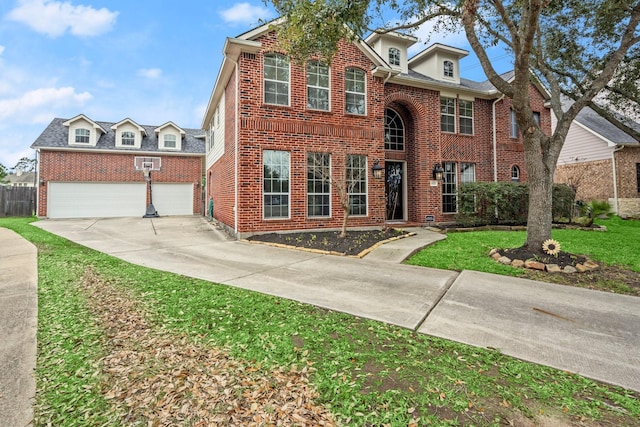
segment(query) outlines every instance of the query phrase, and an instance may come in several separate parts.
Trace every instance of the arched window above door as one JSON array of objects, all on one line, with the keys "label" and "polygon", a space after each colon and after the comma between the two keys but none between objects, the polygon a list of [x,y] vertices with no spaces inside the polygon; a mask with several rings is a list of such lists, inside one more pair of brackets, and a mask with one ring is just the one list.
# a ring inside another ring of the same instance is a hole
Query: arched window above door
[{"label": "arched window above door", "polygon": [[405,135],[403,122],[399,114],[392,109],[385,109],[385,149],[388,150],[404,151],[404,135]]}]

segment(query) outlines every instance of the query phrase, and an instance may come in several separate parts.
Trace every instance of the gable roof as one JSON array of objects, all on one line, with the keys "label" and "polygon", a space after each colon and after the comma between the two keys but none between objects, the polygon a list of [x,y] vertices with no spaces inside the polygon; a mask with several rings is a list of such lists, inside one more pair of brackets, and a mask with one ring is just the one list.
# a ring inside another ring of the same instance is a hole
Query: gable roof
[{"label": "gable roof", "polygon": [[63,122],[63,126],[67,127],[71,125],[73,123],[79,120],[84,120],[90,123],[94,129],[106,134],[107,130],[106,129],[96,122],[95,122],[83,114],[80,114],[76,116]]},{"label": "gable roof", "polygon": [[130,124],[138,129],[138,131],[142,133],[142,135],[146,135],[146,130],[141,126],[131,119],[130,118],[126,118],[111,126],[110,129],[115,131],[116,129],[126,123]]},{"label": "gable roof", "polygon": [[[640,145],[640,143],[630,135],[617,127],[601,116],[595,111],[588,107],[584,107],[578,114],[573,122],[584,128],[588,131],[598,136],[609,144],[622,145]],[[571,100],[566,97],[562,99],[562,105],[565,112],[572,103]],[[640,131],[640,123],[631,120],[630,126],[635,130]],[[625,119],[621,115],[620,119]]]},{"label": "gable roof", "polygon": [[159,149],[158,139],[155,130],[158,126],[143,125],[139,126],[144,130],[140,148],[115,147],[115,128],[112,129],[116,123],[110,122],[93,122],[103,129],[107,129],[103,135],[101,135],[94,147],[88,146],[86,147],[68,146],[69,127],[63,124],[69,121],[62,118],[55,118],[40,135],[30,147],[36,149],[45,148],[61,150],[82,151],[99,151],[163,153],[170,155],[182,154],[193,155],[204,155],[205,151],[205,145],[204,132],[200,129],[181,129],[185,132],[181,150],[177,152],[173,152]]},{"label": "gable roof", "polygon": [[154,132],[157,133],[161,132],[164,128],[168,127],[172,127],[178,131],[182,136],[186,135],[186,132],[181,128],[171,121],[169,121],[154,129]]}]

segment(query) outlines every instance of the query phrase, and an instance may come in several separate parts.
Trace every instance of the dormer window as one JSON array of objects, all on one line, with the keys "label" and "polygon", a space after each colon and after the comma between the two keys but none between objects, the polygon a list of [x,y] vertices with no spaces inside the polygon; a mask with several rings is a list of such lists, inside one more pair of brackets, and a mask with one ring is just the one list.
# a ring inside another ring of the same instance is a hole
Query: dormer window
[{"label": "dormer window", "polygon": [[389,61],[390,65],[400,66],[400,51],[398,48],[392,47],[390,48],[389,49]]},{"label": "dormer window", "polygon": [[81,128],[77,128],[79,129],[75,129],[75,142],[77,143],[88,144],[90,141],[90,131],[89,129]]},{"label": "dormer window", "polygon": [[170,148],[175,149],[177,146],[177,140],[176,135],[172,134],[165,134],[163,138],[163,142],[164,148]]},{"label": "dormer window", "polygon": [[446,60],[445,60],[443,64],[443,71],[444,77],[453,78],[454,76],[454,65],[452,61]]},{"label": "dormer window", "polygon": [[135,144],[135,132],[125,131],[121,133],[121,137],[122,145],[125,146],[134,146]]}]

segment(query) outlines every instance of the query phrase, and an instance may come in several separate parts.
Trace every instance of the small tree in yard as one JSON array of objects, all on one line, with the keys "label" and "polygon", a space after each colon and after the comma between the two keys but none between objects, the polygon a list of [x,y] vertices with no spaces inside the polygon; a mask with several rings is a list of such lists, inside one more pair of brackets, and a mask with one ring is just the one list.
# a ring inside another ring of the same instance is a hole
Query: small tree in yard
[{"label": "small tree in yard", "polygon": [[330,196],[326,186],[330,186],[337,192],[343,214],[343,218],[341,230],[339,237],[343,238],[347,236],[347,229],[349,217],[352,211],[360,214],[362,209],[366,209],[366,200],[362,200],[362,195],[366,193],[367,158],[363,155],[346,154],[344,166],[338,167],[339,171],[334,177],[331,171],[331,156],[327,153],[318,153],[308,152],[307,157],[307,165],[308,183],[322,187],[319,192],[314,191],[307,197],[322,197],[323,199],[314,202],[314,206],[323,206],[327,210],[323,213],[328,214]]},{"label": "small tree in yard", "polygon": [[[373,30],[374,18],[381,17],[383,32],[394,30],[412,30],[427,22],[437,21],[436,30],[463,29],[470,44],[490,82],[510,100],[522,135],[530,192],[526,248],[540,254],[543,242],[551,237],[552,217],[552,184],[557,161],[572,121],[584,107],[590,107],[617,126],[640,139],[640,135],[604,106],[614,106],[619,110],[640,110],[640,55],[638,25],[640,18],[640,0],[457,0],[449,1],[427,0],[402,0],[390,2],[381,0],[270,0],[284,19],[277,27],[282,48],[299,60],[318,55],[329,60],[336,51],[339,40],[346,38],[353,40]],[[552,135],[546,135],[535,120],[528,93],[531,82],[536,79],[543,83],[551,94],[550,103],[558,123]],[[495,71],[487,50],[499,44],[503,45],[511,54],[514,66],[514,77],[508,81]],[[565,96],[574,102],[564,111],[561,101]],[[390,13],[395,13],[395,22],[386,19]]]},{"label": "small tree in yard", "polygon": [[4,165],[0,164],[0,183],[4,183],[7,175],[7,169]]}]

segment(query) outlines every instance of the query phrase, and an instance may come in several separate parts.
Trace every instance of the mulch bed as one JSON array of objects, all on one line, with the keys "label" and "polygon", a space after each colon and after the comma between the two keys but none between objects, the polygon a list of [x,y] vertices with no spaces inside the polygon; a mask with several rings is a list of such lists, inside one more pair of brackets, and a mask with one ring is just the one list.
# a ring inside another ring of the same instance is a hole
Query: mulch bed
[{"label": "mulch bed", "polygon": [[391,239],[405,237],[411,235],[403,230],[389,228],[378,230],[349,230],[346,237],[340,237],[340,231],[295,232],[289,233],[274,233],[255,235],[248,238],[249,241],[259,242],[324,251],[335,254],[356,256],[379,243]]},{"label": "mulch bed", "polygon": [[560,251],[557,256],[545,254],[535,253],[523,247],[517,248],[498,249],[498,253],[511,259],[519,259],[524,261],[532,259],[545,264],[555,264],[563,268],[566,266],[571,266],[575,267],[577,264],[586,262],[587,258],[580,255],[575,255],[564,251]]}]

